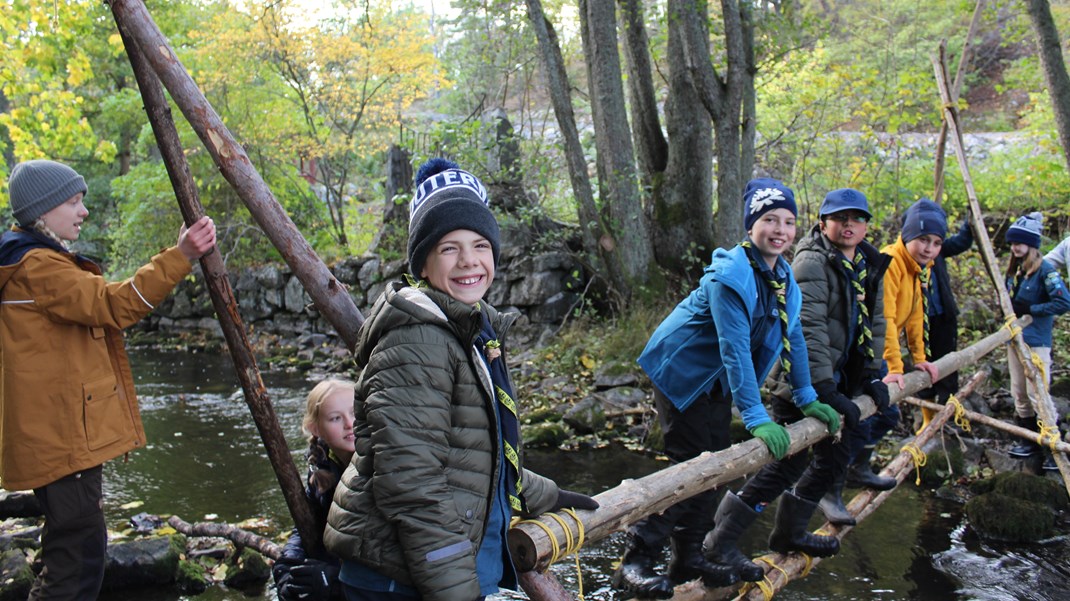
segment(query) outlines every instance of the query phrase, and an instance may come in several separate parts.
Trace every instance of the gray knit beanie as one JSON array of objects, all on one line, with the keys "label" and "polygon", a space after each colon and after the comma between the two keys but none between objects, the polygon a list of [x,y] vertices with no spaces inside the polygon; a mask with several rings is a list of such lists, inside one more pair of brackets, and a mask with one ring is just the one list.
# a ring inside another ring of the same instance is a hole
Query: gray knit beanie
[{"label": "gray knit beanie", "polygon": [[500,258],[500,228],[489,206],[488,192],[481,181],[469,172],[460,169],[456,163],[442,158],[433,158],[420,167],[415,178],[416,190],[410,205],[410,217],[408,247],[409,271],[420,279],[427,258],[431,251],[446,234],[457,229],[464,229],[476,232],[488,240],[492,246],[495,268]]},{"label": "gray knit beanie", "polygon": [[50,160],[39,159],[19,163],[10,171],[9,186],[10,204],[15,220],[23,227],[30,227],[36,219],[80,192],[84,194],[88,191],[84,178],[69,166]]}]

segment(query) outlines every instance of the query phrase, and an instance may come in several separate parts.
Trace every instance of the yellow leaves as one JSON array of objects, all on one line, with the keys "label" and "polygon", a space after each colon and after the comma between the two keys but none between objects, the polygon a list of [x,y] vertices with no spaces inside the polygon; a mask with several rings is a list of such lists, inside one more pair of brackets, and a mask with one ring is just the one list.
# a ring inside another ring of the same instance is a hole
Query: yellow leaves
[{"label": "yellow leaves", "polygon": [[580,364],[586,369],[589,370],[593,369],[596,365],[596,361],[590,357],[587,353],[583,353],[579,359]]}]

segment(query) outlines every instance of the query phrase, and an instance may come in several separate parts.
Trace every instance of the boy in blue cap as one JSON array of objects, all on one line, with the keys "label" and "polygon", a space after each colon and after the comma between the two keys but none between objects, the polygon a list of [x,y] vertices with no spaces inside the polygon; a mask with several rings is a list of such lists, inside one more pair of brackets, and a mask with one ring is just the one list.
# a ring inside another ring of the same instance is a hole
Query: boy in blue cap
[{"label": "boy in blue cap", "polygon": [[[783,361],[793,390],[793,399],[804,415],[820,418],[832,433],[839,429],[839,416],[831,407],[819,401],[810,381],[805,342],[798,319],[802,298],[788,263],[781,256],[795,240],[797,210],[793,191],[778,180],[763,178],[750,181],[743,194],[747,239],[730,250],[717,249],[697,288],[659,325],[637,361],[653,382],[656,405],[662,422],[666,455],[674,462],[686,461],[704,452],[728,448],[733,405],[738,409],[747,428],[765,443],[776,459],[784,457],[791,442],[785,428],[771,419],[762,404],[759,387],[775,363]],[[613,580],[614,586],[643,597],[666,598],[673,596],[673,585],[700,577],[707,586],[724,586],[739,580],[758,581],[765,573],[744,556],[707,558],[702,550],[703,539],[713,527],[712,510],[717,492],[708,490],[641,521],[629,529],[630,541]],[[743,532],[753,519],[733,508],[717,513],[717,527],[725,532]],[[672,556],[667,577],[653,571],[667,538],[672,540]]]}]

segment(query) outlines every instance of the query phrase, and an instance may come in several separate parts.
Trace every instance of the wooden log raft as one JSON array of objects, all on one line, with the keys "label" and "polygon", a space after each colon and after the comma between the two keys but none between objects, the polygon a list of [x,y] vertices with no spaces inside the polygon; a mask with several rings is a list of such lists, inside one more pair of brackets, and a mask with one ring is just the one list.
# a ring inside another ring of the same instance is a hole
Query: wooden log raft
[{"label": "wooden log raft", "polygon": [[[774,459],[763,442],[752,439],[715,453],[706,453],[639,479],[626,480],[616,487],[594,496],[601,506],[597,510],[576,512],[584,530],[584,539],[588,542],[598,541],[651,514],[663,511],[672,505],[706,490],[712,489],[754,472]],[[558,514],[559,520],[546,516],[535,517],[543,526],[521,522],[509,530],[509,547],[517,571],[542,570],[561,557],[554,557],[553,548],[564,549],[566,540],[579,535],[579,526],[571,516]],[[935,363],[941,374],[951,373],[973,363],[1010,340],[1012,329],[1004,327],[973,345],[939,359]],[[824,424],[813,418],[805,418],[788,426],[791,442],[789,454],[804,450],[828,434]],[[923,372],[917,371],[904,376],[904,388],[890,387],[891,399],[896,401],[931,385],[931,379]],[[867,395],[854,398],[864,419],[875,412],[873,401]],[[1023,326],[1031,322],[1031,317],[1025,316],[1014,325]],[[573,532],[566,534],[563,527],[567,527]]]}]

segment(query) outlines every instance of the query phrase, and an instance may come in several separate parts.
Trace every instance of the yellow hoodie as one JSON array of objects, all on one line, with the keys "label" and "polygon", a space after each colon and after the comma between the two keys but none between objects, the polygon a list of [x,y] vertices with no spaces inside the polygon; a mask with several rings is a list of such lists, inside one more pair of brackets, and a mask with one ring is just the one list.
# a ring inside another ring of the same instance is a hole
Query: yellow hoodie
[{"label": "yellow hoodie", "polygon": [[[905,327],[907,344],[914,364],[926,361],[924,338],[924,307],[920,277],[922,268],[910,254],[900,236],[896,242],[881,249],[882,253],[889,255],[892,259],[884,276],[884,313],[887,325],[885,337],[884,356],[889,373],[902,374],[905,370],[898,336]],[[931,269],[932,261],[924,268]]]}]

